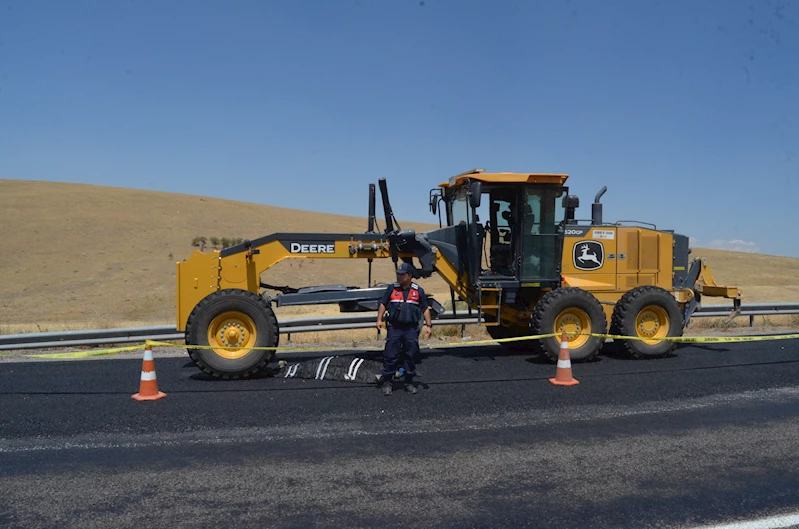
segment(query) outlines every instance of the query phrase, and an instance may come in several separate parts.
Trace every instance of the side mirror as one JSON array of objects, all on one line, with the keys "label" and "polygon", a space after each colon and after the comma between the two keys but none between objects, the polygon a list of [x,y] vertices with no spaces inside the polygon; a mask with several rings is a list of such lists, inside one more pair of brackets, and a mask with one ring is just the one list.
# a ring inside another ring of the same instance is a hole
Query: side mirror
[{"label": "side mirror", "polygon": [[430,209],[433,215],[437,215],[437,201],[438,203],[437,197],[432,197],[430,203]]},{"label": "side mirror", "polygon": [[469,203],[472,208],[479,208],[481,203],[482,187],[482,181],[475,181],[470,184],[469,189]]}]

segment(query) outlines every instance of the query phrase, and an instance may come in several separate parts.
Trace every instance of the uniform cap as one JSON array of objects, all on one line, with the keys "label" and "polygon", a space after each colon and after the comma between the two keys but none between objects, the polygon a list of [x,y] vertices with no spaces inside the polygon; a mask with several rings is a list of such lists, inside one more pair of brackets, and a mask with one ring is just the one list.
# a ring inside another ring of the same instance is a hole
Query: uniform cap
[{"label": "uniform cap", "polygon": [[414,268],[412,264],[408,263],[403,263],[397,268],[396,273],[398,274],[407,273],[412,275],[413,273]]}]

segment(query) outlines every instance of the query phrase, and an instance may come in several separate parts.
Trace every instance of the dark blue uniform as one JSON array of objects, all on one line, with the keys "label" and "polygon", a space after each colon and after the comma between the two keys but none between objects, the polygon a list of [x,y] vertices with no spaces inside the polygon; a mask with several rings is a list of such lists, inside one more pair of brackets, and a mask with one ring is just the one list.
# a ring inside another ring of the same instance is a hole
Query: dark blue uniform
[{"label": "dark blue uniform", "polygon": [[419,357],[419,323],[428,305],[424,291],[418,284],[412,282],[408,289],[403,290],[400,283],[395,283],[387,288],[380,302],[387,308],[386,313],[388,317],[386,345],[383,356],[383,366],[381,372],[384,380],[390,380],[401,365],[405,373],[405,381],[410,382],[417,371],[415,364]]}]

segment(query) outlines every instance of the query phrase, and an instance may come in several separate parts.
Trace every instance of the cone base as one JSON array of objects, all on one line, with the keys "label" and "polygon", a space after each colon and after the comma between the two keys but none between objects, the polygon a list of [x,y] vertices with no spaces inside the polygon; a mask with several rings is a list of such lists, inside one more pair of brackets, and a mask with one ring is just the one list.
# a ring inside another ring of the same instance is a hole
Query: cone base
[{"label": "cone base", "polygon": [[558,380],[555,378],[550,378],[549,380],[552,384],[559,385],[570,386],[579,384],[579,381],[575,379],[567,380]]},{"label": "cone base", "polygon": [[156,400],[167,396],[168,395],[160,391],[156,394],[152,395],[142,395],[139,393],[133,395],[130,397],[138,401],[145,401]]}]

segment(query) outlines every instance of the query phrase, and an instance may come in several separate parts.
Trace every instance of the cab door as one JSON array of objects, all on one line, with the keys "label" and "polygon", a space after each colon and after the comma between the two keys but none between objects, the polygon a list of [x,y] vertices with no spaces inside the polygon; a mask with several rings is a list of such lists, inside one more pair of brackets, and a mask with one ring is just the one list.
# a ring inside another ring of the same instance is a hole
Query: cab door
[{"label": "cab door", "polygon": [[521,248],[520,256],[521,266],[521,281],[529,283],[560,283],[561,265],[561,256],[563,237],[558,228],[565,217],[565,209],[559,199],[566,191],[562,188],[531,186],[524,191],[522,198],[522,220],[520,228]]},{"label": "cab door", "polygon": [[518,262],[517,258],[519,241],[516,233],[517,231],[518,206],[517,202],[518,190],[506,187],[493,188],[487,195],[490,210],[486,236],[487,258],[487,269],[484,274],[502,278],[518,279]]}]

